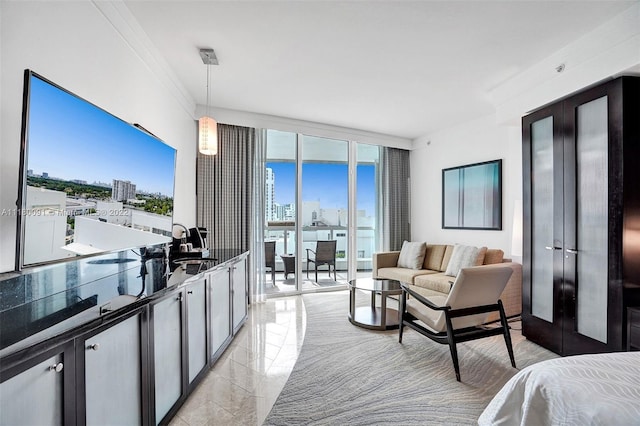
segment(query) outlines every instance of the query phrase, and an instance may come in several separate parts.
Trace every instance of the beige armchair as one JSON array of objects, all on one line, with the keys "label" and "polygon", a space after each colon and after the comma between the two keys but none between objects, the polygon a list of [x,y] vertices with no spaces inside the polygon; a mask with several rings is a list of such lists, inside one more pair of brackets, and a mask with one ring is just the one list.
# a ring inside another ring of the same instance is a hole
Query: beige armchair
[{"label": "beige armchair", "polygon": [[[429,296],[419,293],[413,285],[402,283],[403,290],[400,301],[401,321],[399,329],[399,342],[402,343],[403,329],[406,325],[434,341],[449,346],[457,380],[460,381],[460,374],[456,344],[458,343],[503,334],[512,365],[515,369],[515,362],[508,324],[500,296],[513,272],[509,266],[489,268],[483,267],[462,268],[458,274],[448,295],[444,296],[433,295]],[[491,328],[483,326],[491,312],[498,312],[501,325]]]}]

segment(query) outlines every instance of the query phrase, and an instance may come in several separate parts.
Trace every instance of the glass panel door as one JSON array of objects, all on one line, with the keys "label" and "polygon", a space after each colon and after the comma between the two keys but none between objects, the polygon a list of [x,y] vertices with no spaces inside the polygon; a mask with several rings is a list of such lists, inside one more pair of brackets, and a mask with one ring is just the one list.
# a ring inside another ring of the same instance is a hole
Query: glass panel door
[{"label": "glass panel door", "polygon": [[532,315],[549,322],[553,322],[554,297],[553,292],[554,277],[553,264],[554,240],[553,229],[554,217],[553,210],[554,180],[553,117],[549,116],[531,124],[531,147],[532,154],[531,163],[531,203],[532,209],[531,228],[531,254],[532,258],[531,277],[531,311]]},{"label": "glass panel door", "polygon": [[525,185],[523,195],[523,209],[525,220],[523,232],[525,239],[523,255],[523,334],[529,339],[559,354],[562,349],[564,318],[562,308],[564,281],[563,275],[564,197],[564,140],[561,132],[563,120],[563,110],[560,103],[535,112],[523,118],[523,158],[524,162],[523,175]]},{"label": "glass panel door", "polygon": [[379,231],[376,226],[377,222],[378,191],[380,167],[380,146],[357,143],[356,148],[356,221],[356,259],[357,277],[371,277],[373,253],[379,251]]},{"label": "glass panel door", "polygon": [[576,166],[577,192],[576,196],[577,230],[577,247],[568,247],[567,255],[576,257],[577,265],[576,272],[577,289],[576,294],[577,332],[607,344],[608,284],[608,154],[608,106],[606,96],[578,106],[576,124]]},{"label": "glass panel door", "polygon": [[[265,263],[267,272],[266,283],[266,295],[288,293],[297,291],[295,277],[296,263],[296,192],[297,172],[296,161],[297,137],[295,133],[267,130],[267,143],[265,195]],[[271,274],[270,262],[274,262],[275,274]],[[275,242],[275,248],[268,248],[271,243],[272,247]]]},{"label": "glass panel door", "polygon": [[[267,149],[265,179],[265,245],[266,295],[273,295],[344,288],[348,279],[360,276],[371,277],[373,253],[380,250],[380,151],[379,146],[272,130],[267,130]],[[276,273],[271,273],[271,263]]]},{"label": "glass panel door", "polygon": [[346,141],[303,135],[302,140],[301,200],[302,216],[302,244],[300,254],[304,272],[302,290],[312,290],[323,289],[345,285],[347,279],[349,250],[348,245],[348,184],[349,180],[348,165],[348,142]]}]

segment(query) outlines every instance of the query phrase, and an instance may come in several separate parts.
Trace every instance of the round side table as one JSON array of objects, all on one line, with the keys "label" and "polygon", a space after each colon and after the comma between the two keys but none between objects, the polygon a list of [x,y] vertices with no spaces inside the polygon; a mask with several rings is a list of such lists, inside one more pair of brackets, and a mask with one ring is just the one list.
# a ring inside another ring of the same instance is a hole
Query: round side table
[{"label": "round side table", "polygon": [[[375,330],[385,330],[394,329],[399,327],[399,312],[395,309],[391,308],[387,308],[386,303],[388,295],[398,295],[402,293],[402,289],[399,281],[384,279],[360,278],[348,281],[350,293],[350,301],[349,318],[350,322],[357,326]],[[371,302],[370,306],[356,307],[356,296],[357,290],[367,291],[371,293]],[[376,306],[376,296],[379,293],[381,298],[380,307]]]}]

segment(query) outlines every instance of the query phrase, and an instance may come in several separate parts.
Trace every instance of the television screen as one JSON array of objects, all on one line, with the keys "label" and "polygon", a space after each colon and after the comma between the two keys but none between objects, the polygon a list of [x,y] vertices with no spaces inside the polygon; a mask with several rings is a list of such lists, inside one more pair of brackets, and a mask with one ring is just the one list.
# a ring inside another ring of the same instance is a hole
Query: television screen
[{"label": "television screen", "polygon": [[20,187],[18,204],[20,208],[18,224],[20,236],[17,254],[17,267],[49,263],[69,258],[166,242],[171,240],[175,164],[176,150],[140,127],[127,123],[55,84],[30,70],[25,70]]}]

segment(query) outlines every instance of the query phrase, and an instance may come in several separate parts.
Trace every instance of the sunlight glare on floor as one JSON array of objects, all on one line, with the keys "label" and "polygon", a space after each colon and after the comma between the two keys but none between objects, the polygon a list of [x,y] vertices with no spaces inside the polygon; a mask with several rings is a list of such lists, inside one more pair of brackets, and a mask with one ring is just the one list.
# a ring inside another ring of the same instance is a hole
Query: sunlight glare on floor
[{"label": "sunlight glare on floor", "polygon": [[184,404],[169,424],[176,426],[193,425],[261,425],[268,414],[285,384],[295,364],[304,340],[306,325],[306,313],[301,295],[282,298],[268,299],[265,303],[252,305],[249,310],[247,321],[228,348]]}]

